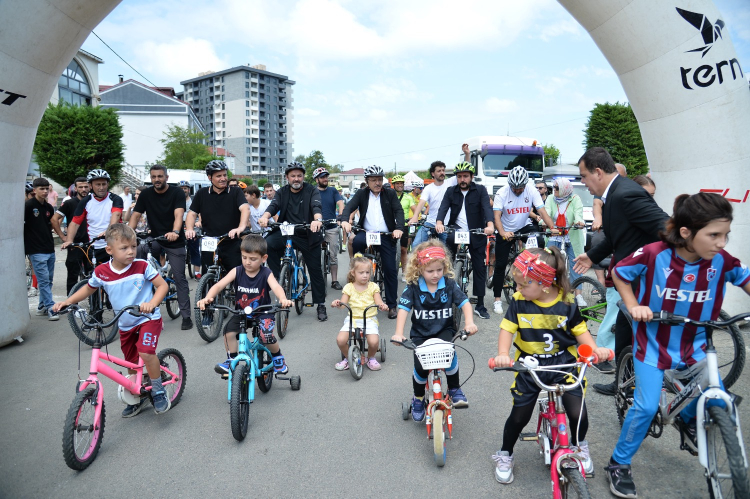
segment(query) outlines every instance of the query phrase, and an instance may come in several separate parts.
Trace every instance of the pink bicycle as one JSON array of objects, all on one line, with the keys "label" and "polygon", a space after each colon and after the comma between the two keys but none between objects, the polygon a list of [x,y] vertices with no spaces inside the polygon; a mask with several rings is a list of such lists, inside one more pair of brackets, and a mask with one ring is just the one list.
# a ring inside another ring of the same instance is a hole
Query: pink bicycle
[{"label": "pink bicycle", "polygon": [[[536,357],[526,357],[519,360],[510,368],[495,368],[494,358],[489,359],[489,367],[495,371],[529,372],[540,389],[547,391],[547,398],[538,398],[539,415],[536,433],[525,433],[520,436],[522,441],[537,441],[546,465],[550,466],[553,499],[564,499],[574,497],[591,498],[585,480],[585,474],[581,455],[570,446],[567,420],[562,400],[563,394],[580,386],[584,379],[586,368],[597,360],[590,345],[578,345],[579,358],[575,363],[559,365],[539,366]],[[570,384],[545,385],[537,376],[537,372],[555,371],[576,366],[579,370],[575,383]]]},{"label": "pink bicycle", "polygon": [[[106,323],[97,322],[94,315],[87,315],[84,309],[72,304],[59,313],[75,313],[81,315],[83,330],[94,330],[95,334],[88,378],[80,379],[80,360],[79,364],[79,379],[76,389],[76,395],[65,418],[62,445],[65,462],[72,469],[80,471],[86,469],[96,458],[102,442],[105,424],[104,387],[97,376],[101,374],[119,384],[118,395],[123,404],[136,404],[144,397],[150,397],[151,384],[141,358],[136,365],[101,351],[104,339],[103,330],[115,324],[123,313],[128,312],[136,316],[141,315],[138,305],[125,307],[116,314],[112,320]],[[173,407],[178,403],[184,391],[186,383],[186,370],[184,356],[177,349],[167,348],[157,354],[161,367],[162,382]],[[137,374],[125,376],[102,361],[110,362],[120,367],[135,370]]]}]

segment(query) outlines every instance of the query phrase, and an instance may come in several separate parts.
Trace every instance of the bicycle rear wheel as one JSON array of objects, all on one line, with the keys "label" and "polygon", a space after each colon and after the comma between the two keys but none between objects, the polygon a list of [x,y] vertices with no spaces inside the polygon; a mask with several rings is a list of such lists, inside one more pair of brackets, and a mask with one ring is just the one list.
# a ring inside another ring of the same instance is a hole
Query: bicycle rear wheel
[{"label": "bicycle rear wheel", "polygon": [[72,469],[79,471],[86,469],[96,458],[103,439],[105,420],[105,408],[104,401],[102,401],[101,414],[98,426],[94,424],[96,405],[96,390],[92,385],[77,393],[67,413],[64,425],[62,444],[64,458],[67,465]]},{"label": "bicycle rear wheel", "polygon": [[[186,385],[186,363],[182,353],[173,348],[168,348],[160,351],[157,355],[161,368],[161,377],[163,386],[170,401],[171,408],[178,404],[185,389]],[[163,369],[167,368],[173,375],[170,374]],[[173,381],[173,383],[167,383]]]},{"label": "bicycle rear wheel", "polygon": [[563,499],[579,498],[580,499],[590,499],[590,494],[585,480],[578,468],[563,468],[562,473],[566,480],[562,483],[560,488]]},{"label": "bicycle rear wheel", "polygon": [[587,322],[587,326],[590,332],[595,335],[598,331],[599,326],[603,320],[607,310],[606,293],[606,289],[598,280],[585,276],[581,276],[572,283],[572,288],[576,289],[581,285],[581,295],[586,302],[587,306],[580,308],[581,314]]},{"label": "bicycle rear wheel", "polygon": [[512,297],[516,290],[516,284],[512,274],[514,266],[512,264],[512,260],[509,260],[509,264],[506,269],[504,277],[502,292],[505,299],[508,304]]},{"label": "bicycle rear wheel", "polygon": [[708,475],[707,479],[710,497],[717,499],[722,498],[745,498],[750,497],[750,484],[745,466],[741,444],[738,439],[735,426],[725,409],[718,407],[708,407],[710,421],[706,430],[708,462]]},{"label": "bicycle rear wheel", "polygon": [[[261,373],[256,379],[258,387],[262,393],[267,393],[271,389],[273,380],[274,372],[273,368],[265,374]],[[272,359],[270,354],[264,350],[259,350],[259,366],[261,370],[272,363]]]},{"label": "bicycle rear wheel", "polygon": [[[210,343],[217,339],[221,332],[222,324],[224,320],[224,311],[216,310],[206,310],[202,311],[196,308],[195,313],[195,317],[196,327],[201,338],[205,341]],[[212,286],[218,282],[218,276],[213,272],[208,272],[202,276],[195,293],[195,302],[197,307],[197,302],[204,298]],[[214,303],[224,305],[223,293],[219,293],[215,298]]]},{"label": "bicycle rear wheel", "polygon": [[622,426],[626,417],[628,411],[634,402],[635,386],[635,374],[634,369],[632,347],[628,346],[622,350],[617,360],[616,379],[615,405],[620,426]]},{"label": "bicycle rear wheel", "polygon": [[186,271],[188,276],[192,279],[195,277],[195,273],[193,265],[191,263],[190,251],[188,250],[186,253],[186,264],[187,268]]},{"label": "bicycle rear wheel", "polygon": [[249,366],[241,361],[237,366],[233,374],[232,379],[230,406],[230,415],[232,435],[236,440],[241,441],[245,438],[247,431],[249,416],[249,409],[250,405],[249,398],[249,389],[250,383],[249,370]]},{"label": "bicycle rear wheel", "polygon": [[[713,341],[717,352],[720,375],[725,386],[728,389],[739,379],[744,367],[746,356],[745,344],[743,336],[736,324],[734,324],[725,329],[715,328],[713,331]],[[721,309],[719,317],[719,320],[728,320],[731,316]]]},{"label": "bicycle rear wheel", "polygon": [[[93,346],[96,335],[96,330],[84,330],[83,325],[84,319],[92,313],[100,322],[109,321],[113,318],[115,314],[112,308],[107,295],[103,290],[99,289],[86,300],[79,303],[80,310],[68,314],[68,318],[71,328],[80,341],[84,342],[87,346]],[[102,331],[102,341],[104,345],[111,343],[117,337],[119,330],[118,325],[116,324]],[[82,280],[75,285],[68,296],[71,296],[83,287],[88,285],[88,280]],[[104,298],[104,311],[101,304],[102,297]]]}]

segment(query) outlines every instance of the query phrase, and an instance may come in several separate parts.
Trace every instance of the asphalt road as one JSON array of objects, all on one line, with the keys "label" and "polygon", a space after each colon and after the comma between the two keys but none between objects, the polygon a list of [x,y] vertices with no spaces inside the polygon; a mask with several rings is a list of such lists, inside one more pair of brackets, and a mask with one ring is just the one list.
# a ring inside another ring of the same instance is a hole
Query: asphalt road
[{"label": "asphalt road", "polygon": [[[115,383],[105,380],[106,429],[98,458],[85,472],[71,471],[64,463],[61,446],[63,420],[75,393],[79,361],[85,378],[91,350],[80,346],[65,318],[55,323],[34,315],[24,341],[0,348],[0,422],[0,497],[224,497],[232,496],[323,497],[423,497],[431,495],[544,498],[550,496],[549,472],[541,460],[536,443],[519,442],[516,447],[515,482],[502,486],[494,480],[492,455],[500,447],[503,425],[511,406],[511,373],[492,373],[485,364],[496,348],[499,316],[477,321],[480,332],[461,345],[473,354],[477,369],[463,387],[471,406],[454,414],[454,437],[447,445],[447,465],[437,469],[423,424],[401,420],[400,406],[411,394],[411,352],[390,344],[382,372],[366,371],[360,382],[332,367],[341,358],[334,341],[345,312],[329,308],[329,321],[320,324],[309,307],[299,317],[292,312],[287,336],[280,343],[292,373],[302,376],[301,391],[292,392],[288,383],[275,381],[269,394],[258,393],[251,409],[248,437],[237,443],[231,434],[225,382],[213,372],[213,365],[224,357],[222,341],[206,344],[195,331],[180,331],[180,322],[167,319],[159,348],[177,347],[187,361],[187,389],[179,405],[159,417],[149,408],[133,419],[122,419]],[[679,449],[678,434],[668,427],[661,439],[647,438],[632,464],[640,498],[707,498],[706,482],[696,458]],[[588,437],[597,477],[587,480],[593,498],[611,497],[603,470],[620,432],[612,399],[590,392],[587,398],[590,422]],[[472,359],[464,350],[458,350],[462,382],[472,373]],[[64,289],[64,256],[58,253],[55,292]],[[748,368],[734,387],[746,400],[750,396]],[[380,312],[381,334],[391,337],[396,324]],[[611,377],[591,372],[589,382],[609,381]],[[747,421],[750,415],[745,404],[740,411]],[[109,349],[121,355],[117,341]],[[328,302],[339,296],[329,289]]]}]

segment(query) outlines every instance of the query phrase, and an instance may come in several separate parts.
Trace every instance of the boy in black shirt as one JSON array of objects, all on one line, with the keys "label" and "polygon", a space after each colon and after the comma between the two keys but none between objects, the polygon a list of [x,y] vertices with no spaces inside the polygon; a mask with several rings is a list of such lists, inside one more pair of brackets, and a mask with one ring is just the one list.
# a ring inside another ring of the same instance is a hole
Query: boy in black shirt
[{"label": "boy in black shirt", "polygon": [[[55,321],[59,319],[59,315],[50,309],[55,304],[51,294],[54,273],[55,255],[54,243],[51,231],[52,227],[50,221],[54,213],[54,208],[46,201],[49,190],[50,183],[45,178],[38,178],[33,181],[34,197],[26,201],[25,205],[24,228],[24,243],[25,253],[29,258],[38,281],[39,297],[39,303],[36,315],[47,315],[50,321]],[[64,241],[64,235],[57,226],[55,229],[59,237]]]}]

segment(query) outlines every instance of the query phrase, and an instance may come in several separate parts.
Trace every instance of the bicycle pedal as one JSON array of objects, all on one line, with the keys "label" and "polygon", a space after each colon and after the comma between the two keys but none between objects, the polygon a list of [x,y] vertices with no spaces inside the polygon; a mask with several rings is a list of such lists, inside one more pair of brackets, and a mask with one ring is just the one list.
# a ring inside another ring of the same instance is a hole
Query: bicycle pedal
[{"label": "bicycle pedal", "polygon": [[585,478],[595,478],[595,472],[593,471],[589,472],[591,473],[586,473],[585,476]]},{"label": "bicycle pedal", "polygon": [[279,374],[275,374],[275,379],[284,381],[288,381],[292,378],[286,377],[284,376]]},{"label": "bicycle pedal", "polygon": [[520,437],[521,441],[538,441],[538,434],[534,433],[522,433]]},{"label": "bicycle pedal", "polygon": [[311,303],[307,303],[303,305],[306,307],[312,307],[316,305],[312,303]]}]

